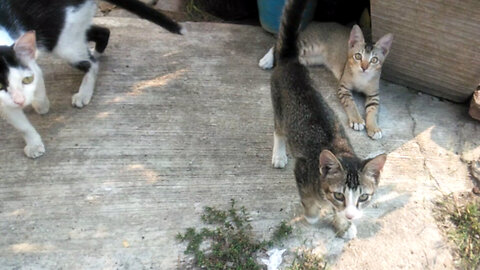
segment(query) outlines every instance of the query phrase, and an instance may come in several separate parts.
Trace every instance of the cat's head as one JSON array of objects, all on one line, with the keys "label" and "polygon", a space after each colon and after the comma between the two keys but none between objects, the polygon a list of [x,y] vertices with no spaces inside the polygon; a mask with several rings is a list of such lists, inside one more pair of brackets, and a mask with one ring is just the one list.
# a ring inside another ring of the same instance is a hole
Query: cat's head
[{"label": "cat's head", "polygon": [[369,204],[374,194],[379,183],[380,173],[386,161],[386,155],[382,154],[370,159],[362,161],[356,158],[344,158],[338,159],[331,151],[325,150],[321,152],[319,159],[319,164],[321,179],[321,187],[326,198],[333,206],[337,212],[344,213],[345,217],[349,220],[360,218],[362,214],[362,209]]},{"label": "cat's head", "polygon": [[363,73],[371,73],[381,71],[381,68],[390,50],[391,45],[393,41],[393,34],[389,33],[380,38],[375,44],[366,43],[362,31],[358,25],[354,25],[351,31],[348,43],[349,48],[348,51],[348,63],[352,70]]},{"label": "cat's head", "polygon": [[41,72],[35,61],[37,52],[36,45],[35,32],[31,31],[21,36],[12,46],[0,46],[0,100],[4,106],[24,108],[32,102],[37,82],[37,76]]}]

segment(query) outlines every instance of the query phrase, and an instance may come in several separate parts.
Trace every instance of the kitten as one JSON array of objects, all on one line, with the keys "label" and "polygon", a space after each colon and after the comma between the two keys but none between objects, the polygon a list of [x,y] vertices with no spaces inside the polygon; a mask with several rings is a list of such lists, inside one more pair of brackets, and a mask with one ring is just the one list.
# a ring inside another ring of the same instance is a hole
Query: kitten
[{"label": "kitten", "polygon": [[[104,52],[108,43],[110,31],[106,28],[92,25],[92,20],[96,10],[96,0],[64,0],[60,1],[44,0],[1,0],[0,5],[0,110],[3,117],[12,125],[21,132],[26,143],[24,151],[29,158],[36,158],[45,153],[44,145],[39,134],[30,123],[23,112],[24,107],[32,105],[36,112],[43,114],[49,111],[49,101],[46,95],[44,81],[41,69],[36,62],[37,50],[50,52],[58,56],[85,73],[84,77],[79,90],[72,98],[73,106],[80,108],[88,104],[92,96],[98,71],[98,55]],[[174,33],[183,33],[182,27],[167,17],[139,1],[133,0],[112,0],[108,1],[159,25]],[[88,41],[95,42],[95,51],[91,53],[88,47]]]},{"label": "kitten", "polygon": [[271,95],[274,113],[274,141],[272,163],[275,168],[284,168],[288,161],[286,153],[287,143],[291,153],[296,159],[294,172],[301,201],[304,207],[306,220],[310,223],[316,222],[319,217],[320,205],[324,202],[329,203],[335,211],[334,226],[338,234],[348,238],[353,238],[356,234],[356,227],[351,221],[361,216],[363,208],[368,205],[378,185],[380,174],[386,160],[386,155],[382,154],[372,159],[362,160],[357,157],[342,127],[333,111],[327,104],[320,93],[315,89],[307,68],[298,61],[299,51],[297,45],[298,25],[307,0],[289,0],[284,9],[280,31],[275,50],[275,59],[277,63],[271,78]]},{"label": "kitten", "polygon": [[[379,85],[382,66],[389,52],[393,39],[393,34],[387,34],[378,40],[374,45],[366,43],[360,27],[354,25],[350,32],[346,26],[335,23],[320,23],[312,22],[300,35],[298,44],[300,48],[299,61],[306,65],[325,65],[339,81],[338,96],[348,117],[350,127],[356,130],[363,130],[366,126],[369,137],[376,140],[382,138],[382,132],[377,123],[377,115],[379,107]],[[366,113],[366,123],[362,118],[352,97],[352,89],[364,93],[366,97],[365,107]],[[259,66],[264,69],[270,69],[274,64],[273,47],[259,62]]]}]

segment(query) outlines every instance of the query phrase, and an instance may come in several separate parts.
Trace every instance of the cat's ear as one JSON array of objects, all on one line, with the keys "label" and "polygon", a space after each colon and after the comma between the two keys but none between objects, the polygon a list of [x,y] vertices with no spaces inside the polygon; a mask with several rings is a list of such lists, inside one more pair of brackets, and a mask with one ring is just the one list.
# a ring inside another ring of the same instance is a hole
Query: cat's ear
[{"label": "cat's ear", "polygon": [[367,161],[362,171],[366,176],[371,177],[375,179],[375,182],[378,186],[380,175],[380,173],[383,168],[387,158],[387,154],[381,154]]},{"label": "cat's ear", "polygon": [[22,35],[15,43],[13,47],[14,50],[18,58],[23,60],[28,61],[36,59],[37,49],[36,44],[36,40],[35,31],[29,31]]},{"label": "cat's ear", "polygon": [[355,46],[355,44],[360,43],[358,42],[363,43],[365,42],[362,30],[361,29],[358,25],[354,25],[350,33],[349,43],[349,47],[351,48]]},{"label": "cat's ear", "polygon": [[320,154],[319,158],[319,162],[320,174],[325,177],[328,174],[334,174],[343,171],[342,165],[341,164],[334,154],[328,150],[323,150]]},{"label": "cat's ear", "polygon": [[377,47],[381,48],[384,55],[386,56],[390,50],[393,40],[393,34],[389,33],[380,38],[375,45]]}]

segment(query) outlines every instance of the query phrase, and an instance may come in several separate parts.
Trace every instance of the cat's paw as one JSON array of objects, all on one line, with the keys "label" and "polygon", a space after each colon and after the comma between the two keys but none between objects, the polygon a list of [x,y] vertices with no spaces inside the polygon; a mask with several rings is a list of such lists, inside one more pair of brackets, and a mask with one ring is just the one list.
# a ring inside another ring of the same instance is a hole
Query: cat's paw
[{"label": "cat's paw", "polygon": [[273,49],[270,49],[264,57],[260,59],[259,64],[258,62],[259,67],[265,70],[267,70],[273,68],[274,62],[274,60]]},{"label": "cat's paw", "polygon": [[37,113],[40,114],[44,114],[48,113],[50,107],[50,103],[48,99],[47,99],[40,103],[34,102],[33,101],[32,106]]},{"label": "cat's paw", "polygon": [[347,239],[345,240],[350,240],[356,238],[357,233],[357,229],[355,225],[352,223],[348,229],[347,232],[346,230],[342,236],[342,238]]},{"label": "cat's paw", "polygon": [[305,215],[304,217],[307,222],[312,225],[318,222],[319,221],[319,217],[318,216],[314,217],[309,217]]},{"label": "cat's paw", "polygon": [[275,153],[272,157],[272,164],[274,168],[283,168],[287,165],[288,161],[288,157],[284,154],[285,155],[275,155]]},{"label": "cat's paw", "polygon": [[367,128],[367,133],[370,138],[374,140],[377,140],[382,138],[382,130],[380,128],[370,129]]},{"label": "cat's paw", "polygon": [[41,156],[45,153],[45,148],[42,142],[41,141],[36,143],[27,144],[24,149],[24,152],[26,156],[33,159],[37,158]]},{"label": "cat's paw", "polygon": [[362,120],[360,121],[350,121],[349,125],[350,125],[351,128],[357,131],[359,131],[364,130],[365,126],[365,122]]},{"label": "cat's paw", "polygon": [[77,93],[72,96],[72,104],[74,107],[81,108],[85,106],[89,103],[91,99],[91,95],[84,95],[80,93]]}]

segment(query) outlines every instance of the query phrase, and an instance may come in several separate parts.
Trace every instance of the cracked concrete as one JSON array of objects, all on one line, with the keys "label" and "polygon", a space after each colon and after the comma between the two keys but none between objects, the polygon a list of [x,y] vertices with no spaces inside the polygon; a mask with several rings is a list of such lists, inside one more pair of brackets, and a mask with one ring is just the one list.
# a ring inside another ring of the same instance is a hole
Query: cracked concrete
[{"label": "cracked concrete", "polygon": [[[183,37],[169,34],[157,27],[142,20],[127,18],[97,18],[95,22],[112,28],[111,43],[102,59],[97,88],[91,104],[80,111],[71,107],[70,98],[81,82],[81,75],[52,57],[41,61],[52,106],[51,112],[44,116],[27,113],[46,143],[47,155],[33,162],[22,154],[23,140],[5,123],[0,121],[0,232],[0,267],[7,269],[182,269],[183,245],[174,240],[175,235],[186,228],[201,226],[199,216],[204,206],[226,207],[232,198],[249,210],[254,230],[259,236],[267,236],[284,219],[294,224],[294,236],[285,244],[290,251],[303,246],[313,247],[327,258],[333,269],[452,269],[455,265],[446,240],[437,227],[432,214],[433,203],[442,194],[470,190],[472,185],[466,164],[480,155],[479,124],[467,116],[467,106],[450,103],[382,80],[379,124],[385,136],[379,141],[370,140],[365,132],[355,132],[347,127],[347,132],[359,156],[366,158],[382,152],[389,153],[376,199],[358,224],[358,238],[348,242],[335,236],[326,216],[316,227],[304,223],[293,175],[293,161],[283,171],[270,168],[273,126],[269,89],[270,72],[259,70],[257,61],[273,43],[273,38],[258,27],[208,23],[187,23],[188,35]],[[317,85],[345,125],[347,119],[335,95],[336,81],[326,69],[319,67],[311,69]]]}]

